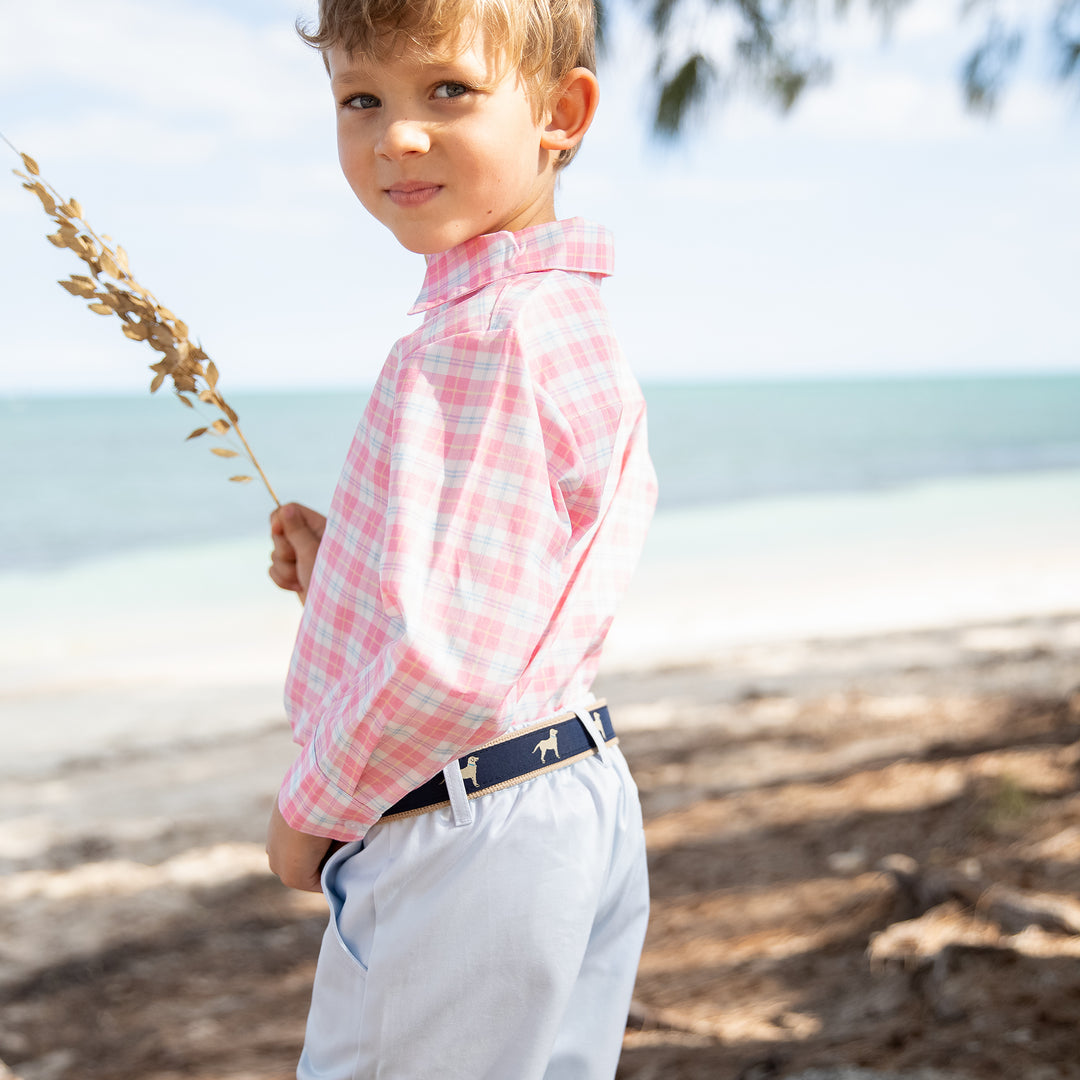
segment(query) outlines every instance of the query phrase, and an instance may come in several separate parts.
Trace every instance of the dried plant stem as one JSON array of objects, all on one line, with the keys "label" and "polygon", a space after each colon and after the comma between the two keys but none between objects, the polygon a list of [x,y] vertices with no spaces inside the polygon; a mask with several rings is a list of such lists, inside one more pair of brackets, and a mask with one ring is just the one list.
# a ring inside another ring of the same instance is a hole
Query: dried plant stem
[{"label": "dried plant stem", "polygon": [[[149,367],[155,374],[149,389],[155,394],[167,377],[172,379],[175,397],[188,408],[195,408],[190,396],[217,409],[223,416],[189,434],[188,440],[208,434],[219,436],[234,433],[277,507],[281,504],[238,424],[238,416],[216,389],[220,372],[199,345],[191,341],[187,325],[164,306],[131,275],[125,250],[105,236],[99,236],[86,220],[78,200],[65,199],[41,177],[37,163],[0,133],[0,137],[20,158],[26,171],[12,170],[24,181],[23,187],[36,195],[59,229],[47,237],[55,246],[70,248],[89,267],[89,275],[74,275],[59,283],[68,293],[89,300],[89,309],[100,315],[115,314],[121,321],[123,334],[130,339],[145,341],[163,357]],[[211,453],[224,458],[240,457],[238,451],[213,446]],[[228,477],[233,482],[248,482],[253,478],[244,474]]]},{"label": "dried plant stem", "polygon": [[277,507],[282,506],[270,482],[253,452],[250,447],[238,423],[233,422],[232,429],[242,444],[249,460],[257,471],[272,499]]},{"label": "dried plant stem", "polygon": [[21,158],[22,154],[1,131],[0,133],[0,139],[14,152]]}]

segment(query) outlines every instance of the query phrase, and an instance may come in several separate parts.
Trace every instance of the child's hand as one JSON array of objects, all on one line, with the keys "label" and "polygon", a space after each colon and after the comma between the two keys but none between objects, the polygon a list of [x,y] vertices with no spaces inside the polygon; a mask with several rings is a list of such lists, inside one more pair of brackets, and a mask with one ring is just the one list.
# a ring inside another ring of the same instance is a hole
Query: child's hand
[{"label": "child's hand", "polygon": [[339,842],[299,832],[288,825],[281,813],[275,799],[268,828],[266,849],[270,868],[286,886],[303,891],[321,892],[320,876],[322,865],[331,850],[341,846]]},{"label": "child's hand", "polygon": [[270,517],[271,531],[274,544],[269,575],[280,588],[298,593],[302,602],[305,598],[317,551],[326,526],[326,518],[315,511],[296,503],[288,503],[274,510]]}]

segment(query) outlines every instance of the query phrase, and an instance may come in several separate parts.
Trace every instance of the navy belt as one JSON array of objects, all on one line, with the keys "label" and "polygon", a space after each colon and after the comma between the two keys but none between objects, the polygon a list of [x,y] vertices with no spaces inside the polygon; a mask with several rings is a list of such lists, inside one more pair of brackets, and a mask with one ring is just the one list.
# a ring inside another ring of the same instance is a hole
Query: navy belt
[{"label": "navy belt", "polygon": [[[523,782],[533,777],[567,765],[597,752],[596,744],[581,720],[575,713],[567,713],[537,724],[524,731],[515,730],[458,759],[467,795],[470,799]],[[451,803],[443,774],[439,773],[392,805],[382,816],[382,820],[418,815]],[[606,704],[601,702],[591,707],[587,713],[602,731],[605,744],[617,741]]]}]

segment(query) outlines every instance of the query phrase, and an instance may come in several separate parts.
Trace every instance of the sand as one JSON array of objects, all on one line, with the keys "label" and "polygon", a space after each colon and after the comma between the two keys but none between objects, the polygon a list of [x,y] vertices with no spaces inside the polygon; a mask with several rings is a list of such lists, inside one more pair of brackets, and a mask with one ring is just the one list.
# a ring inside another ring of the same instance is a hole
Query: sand
[{"label": "sand", "polygon": [[[648,558],[614,630],[597,690],[609,698],[646,810],[655,905],[620,1072],[622,1080],[697,1078],[836,1080],[1041,1080],[1080,1077],[1080,890],[1080,556],[1035,513],[981,547],[978,502],[972,495],[949,542],[903,530],[897,500],[929,500],[919,514],[945,513],[932,487],[857,509],[838,500],[826,524],[790,505],[660,525],[655,548],[699,536],[678,558]],[[280,707],[280,686],[300,608],[265,584],[262,538],[0,580],[0,690],[4,746],[0,778],[0,1057],[22,1080],[276,1080],[292,1075],[324,914],[321,897],[284,891],[266,870],[262,832],[275,787],[294,752]],[[787,527],[802,529],[800,545],[770,548],[762,540]],[[872,549],[861,542],[866,513],[879,513]],[[731,557],[711,556],[719,528]]]},{"label": "sand", "polygon": [[[918,897],[881,861],[900,852],[928,879],[947,871],[967,876],[976,892],[1004,882],[1031,894],[1074,896],[1080,889],[1080,613],[882,635],[766,643],[729,652],[708,664],[606,674],[598,688],[611,698],[643,794],[652,864],[654,911],[620,1076],[651,1077],[958,1078],[1079,1076],[1080,928],[1003,927],[978,911],[978,896]],[[293,750],[279,717],[258,726],[90,755],[6,781],[0,799],[0,995],[0,1056],[26,1080],[287,1077],[295,1057],[323,916],[321,898],[286,892],[267,874],[261,841],[267,806]],[[947,927],[928,959],[916,958],[919,927],[873,961],[866,951],[879,934],[928,915]]]}]

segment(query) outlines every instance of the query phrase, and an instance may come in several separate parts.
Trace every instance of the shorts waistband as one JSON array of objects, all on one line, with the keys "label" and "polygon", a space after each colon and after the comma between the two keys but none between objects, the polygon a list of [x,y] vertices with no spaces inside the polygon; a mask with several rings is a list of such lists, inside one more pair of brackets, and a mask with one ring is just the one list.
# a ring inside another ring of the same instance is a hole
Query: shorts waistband
[{"label": "shorts waistband", "polygon": [[[536,776],[564,767],[598,752],[595,740],[582,718],[575,712],[567,712],[524,729],[514,730],[457,759],[469,800],[524,782]],[[380,820],[385,821],[423,814],[451,804],[444,776],[440,773],[406,795],[386,810]],[[602,735],[605,744],[618,743],[606,703],[601,700],[590,707],[586,713]]]}]

